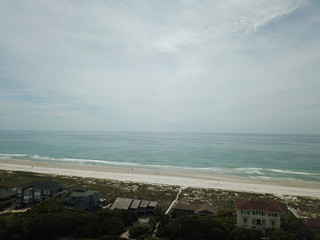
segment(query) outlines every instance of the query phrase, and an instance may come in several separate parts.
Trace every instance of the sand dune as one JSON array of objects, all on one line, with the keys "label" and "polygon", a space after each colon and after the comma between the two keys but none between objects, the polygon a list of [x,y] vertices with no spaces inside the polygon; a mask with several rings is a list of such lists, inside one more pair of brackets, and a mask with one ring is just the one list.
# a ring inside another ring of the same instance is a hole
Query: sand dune
[{"label": "sand dune", "polygon": [[270,193],[280,195],[287,195],[308,196],[320,198],[320,183],[316,183],[300,181],[268,180],[262,179],[246,178],[214,174],[204,173],[188,170],[175,170],[149,169],[118,167],[95,166],[67,164],[60,164],[41,162],[15,160],[11,159],[0,159],[0,169],[6,170],[36,172],[41,173],[63,175],[85,177],[90,177],[108,179],[123,181],[142,182],[146,183],[161,184],[178,185],[188,187],[214,188],[228,190],[245,191],[263,193]]}]

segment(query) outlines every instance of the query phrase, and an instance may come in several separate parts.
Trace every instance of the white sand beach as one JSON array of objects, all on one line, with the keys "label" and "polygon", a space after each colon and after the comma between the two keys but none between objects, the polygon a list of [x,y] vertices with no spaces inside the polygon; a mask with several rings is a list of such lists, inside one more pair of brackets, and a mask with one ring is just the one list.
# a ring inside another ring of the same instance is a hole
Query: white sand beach
[{"label": "white sand beach", "polygon": [[113,167],[69,164],[59,164],[43,162],[26,161],[9,159],[0,159],[0,169],[14,171],[23,171],[39,173],[62,175],[108,179],[114,180],[157,184],[180,185],[178,186],[189,187],[212,188],[227,190],[242,191],[262,193],[269,193],[279,195],[286,195],[307,196],[320,198],[320,183],[297,181],[271,180],[238,177],[206,173],[195,172],[188,170],[170,170],[148,169],[121,167]]}]

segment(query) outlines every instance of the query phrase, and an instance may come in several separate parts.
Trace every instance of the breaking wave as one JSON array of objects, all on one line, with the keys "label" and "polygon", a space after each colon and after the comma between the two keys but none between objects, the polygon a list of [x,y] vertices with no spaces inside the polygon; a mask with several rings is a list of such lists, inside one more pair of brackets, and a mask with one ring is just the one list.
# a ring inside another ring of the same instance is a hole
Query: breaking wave
[{"label": "breaking wave", "polygon": [[117,166],[121,167],[158,169],[171,170],[181,170],[201,172],[208,174],[220,174],[231,175],[255,178],[264,179],[276,179],[299,180],[313,181],[320,182],[320,173],[304,171],[300,171],[279,169],[252,167],[243,167],[239,168],[225,167],[202,167],[180,166],[160,164],[145,164],[129,162],[113,161],[95,159],[75,158],[70,157],[60,158],[51,157],[47,156],[43,156],[36,154],[32,155],[16,153],[0,153],[0,159],[10,159],[25,160],[67,164],[93,165],[98,166]]}]

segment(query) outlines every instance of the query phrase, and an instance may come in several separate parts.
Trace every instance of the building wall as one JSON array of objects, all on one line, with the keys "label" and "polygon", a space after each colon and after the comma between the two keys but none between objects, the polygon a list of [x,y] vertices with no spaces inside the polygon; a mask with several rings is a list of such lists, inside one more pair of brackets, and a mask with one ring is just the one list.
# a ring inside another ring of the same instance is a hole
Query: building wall
[{"label": "building wall", "polygon": [[34,199],[37,201],[41,201],[41,190],[39,189],[35,189],[34,192]]},{"label": "building wall", "polygon": [[280,219],[280,215],[277,213],[266,212],[257,210],[253,211],[243,210],[237,210],[237,224],[238,226],[242,226],[250,228],[273,228],[280,229],[280,223],[281,225]]},{"label": "building wall", "polygon": [[47,189],[39,188],[35,188],[31,185],[27,187],[20,187],[18,186],[16,190],[17,194],[17,196],[16,203],[18,207],[22,207],[31,203],[38,202],[49,199],[50,198],[57,197],[61,197],[61,195],[57,195],[54,193],[58,193],[63,192],[64,188],[59,188],[52,191],[51,191]]},{"label": "building wall", "polygon": [[23,192],[23,201],[24,203],[28,203],[32,202],[34,197],[33,192],[33,188],[27,188],[29,189],[25,189]]},{"label": "building wall", "polygon": [[99,203],[100,195],[100,193],[95,193],[87,196],[83,196],[71,197],[69,200],[69,205],[75,207],[75,208],[86,209],[93,209],[97,207]]},{"label": "building wall", "polygon": [[174,217],[182,217],[187,215],[191,215],[194,214],[194,210],[178,209],[174,209]]}]

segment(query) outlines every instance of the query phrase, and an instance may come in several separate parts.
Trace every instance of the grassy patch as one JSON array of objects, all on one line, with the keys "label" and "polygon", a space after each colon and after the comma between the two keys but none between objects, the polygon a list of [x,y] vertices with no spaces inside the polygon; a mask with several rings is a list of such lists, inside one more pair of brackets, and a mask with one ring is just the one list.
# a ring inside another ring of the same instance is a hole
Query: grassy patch
[{"label": "grassy patch", "polygon": [[[111,203],[118,197],[126,197],[131,198],[135,197],[143,199],[157,201],[162,208],[166,209],[176,197],[179,188],[178,186],[151,184],[131,182],[124,182],[112,180],[55,175],[44,174],[25,172],[0,170],[0,186],[5,186],[13,188],[24,182],[35,181],[40,181],[55,180],[66,186],[78,185],[68,188],[70,193],[75,189],[89,189],[99,191],[102,197],[107,199],[107,202]],[[279,196],[271,194],[264,194],[248,192],[241,192],[215,189],[193,188],[190,187],[183,190],[179,199],[179,203],[200,205],[205,203],[209,203],[217,206],[221,208],[234,209],[234,199],[263,199],[277,202],[284,211],[287,212],[286,203],[305,215],[320,215],[320,198],[293,196]]]}]

